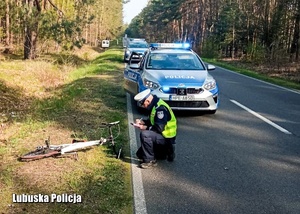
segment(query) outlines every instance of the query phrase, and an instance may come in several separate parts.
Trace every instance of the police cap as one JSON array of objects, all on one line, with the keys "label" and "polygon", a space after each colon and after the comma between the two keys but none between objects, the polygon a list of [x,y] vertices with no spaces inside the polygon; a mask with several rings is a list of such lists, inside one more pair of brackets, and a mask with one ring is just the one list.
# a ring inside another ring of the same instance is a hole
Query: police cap
[{"label": "police cap", "polygon": [[149,89],[147,89],[141,92],[136,95],[135,94],[134,100],[137,101],[140,106],[142,106],[145,100],[150,96],[151,92],[151,90]]}]

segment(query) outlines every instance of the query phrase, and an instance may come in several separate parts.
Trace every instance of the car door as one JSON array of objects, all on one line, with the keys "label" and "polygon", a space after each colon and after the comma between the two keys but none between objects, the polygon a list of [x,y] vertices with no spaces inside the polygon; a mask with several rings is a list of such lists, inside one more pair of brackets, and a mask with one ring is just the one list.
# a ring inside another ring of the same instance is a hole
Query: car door
[{"label": "car door", "polygon": [[141,55],[135,52],[134,51],[131,55],[129,60],[125,67],[124,72],[124,88],[128,93],[133,94],[137,94],[138,92],[138,82],[142,80],[139,79],[141,79],[142,57]]}]

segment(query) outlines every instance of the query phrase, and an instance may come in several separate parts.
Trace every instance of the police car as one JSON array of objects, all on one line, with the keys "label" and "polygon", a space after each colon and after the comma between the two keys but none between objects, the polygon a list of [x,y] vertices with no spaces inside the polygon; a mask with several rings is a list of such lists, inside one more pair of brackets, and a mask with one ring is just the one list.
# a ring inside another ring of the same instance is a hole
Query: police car
[{"label": "police car", "polygon": [[[219,90],[216,80],[210,75],[209,71],[215,69],[215,66],[211,65],[205,65],[201,59],[195,52],[191,50],[188,43],[153,43],[143,57],[139,63],[133,63],[129,62],[125,68],[124,73],[124,89],[128,92],[134,95],[148,88],[152,90],[152,94],[154,94],[168,103],[173,110],[186,110],[207,111],[211,113],[215,113],[219,105]],[[131,58],[137,58],[133,56],[139,54],[133,52]]]},{"label": "police car", "polygon": [[146,51],[147,51],[149,47],[147,42],[144,40],[138,39],[140,40],[136,39],[134,40],[130,40],[127,45],[124,51],[124,62],[128,62],[130,57],[133,52],[139,53],[140,56],[143,56],[145,52]]}]

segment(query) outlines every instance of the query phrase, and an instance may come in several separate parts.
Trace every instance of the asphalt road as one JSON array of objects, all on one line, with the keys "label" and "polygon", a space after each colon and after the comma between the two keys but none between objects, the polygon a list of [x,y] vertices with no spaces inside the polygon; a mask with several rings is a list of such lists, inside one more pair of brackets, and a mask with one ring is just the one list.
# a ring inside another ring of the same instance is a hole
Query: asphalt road
[{"label": "asphalt road", "polygon": [[[175,112],[178,120],[178,130],[175,161],[171,163],[164,161],[159,161],[157,167],[151,169],[141,170],[133,163],[133,178],[141,176],[141,183],[134,186],[136,193],[136,213],[161,214],[165,213],[230,214],[300,214],[300,93],[294,92],[243,76],[217,67],[216,71],[210,71],[219,83],[221,104],[216,114],[212,115],[198,114],[184,112]],[[133,119],[141,116],[133,106]],[[138,137],[138,130],[135,137]]]}]

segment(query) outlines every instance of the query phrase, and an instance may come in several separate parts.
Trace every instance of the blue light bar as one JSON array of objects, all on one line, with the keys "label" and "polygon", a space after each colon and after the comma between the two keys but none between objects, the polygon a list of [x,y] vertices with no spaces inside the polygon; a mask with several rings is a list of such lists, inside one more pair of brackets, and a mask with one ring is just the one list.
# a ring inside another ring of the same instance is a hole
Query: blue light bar
[{"label": "blue light bar", "polygon": [[181,49],[190,49],[190,44],[188,43],[151,43],[149,47],[152,48],[158,48],[156,49],[160,48]]}]

